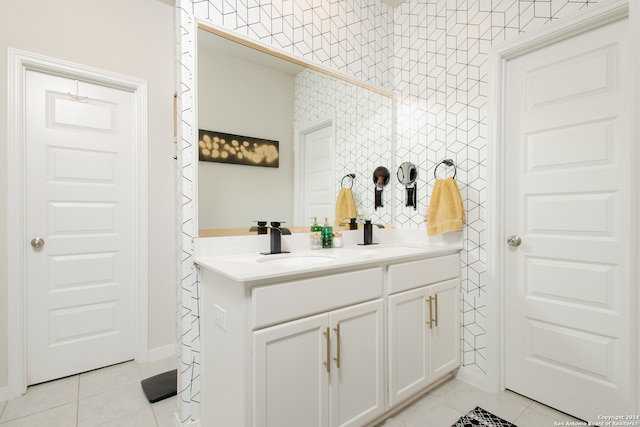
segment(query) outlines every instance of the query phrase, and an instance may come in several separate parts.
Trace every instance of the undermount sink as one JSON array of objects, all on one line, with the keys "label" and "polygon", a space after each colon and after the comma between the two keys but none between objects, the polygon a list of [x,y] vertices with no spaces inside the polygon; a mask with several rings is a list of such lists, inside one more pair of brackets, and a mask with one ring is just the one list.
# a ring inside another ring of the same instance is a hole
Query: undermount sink
[{"label": "undermount sink", "polygon": [[263,258],[258,259],[258,262],[272,265],[293,266],[315,265],[332,262],[336,259],[331,256],[318,254],[320,255],[282,255],[266,256]]}]

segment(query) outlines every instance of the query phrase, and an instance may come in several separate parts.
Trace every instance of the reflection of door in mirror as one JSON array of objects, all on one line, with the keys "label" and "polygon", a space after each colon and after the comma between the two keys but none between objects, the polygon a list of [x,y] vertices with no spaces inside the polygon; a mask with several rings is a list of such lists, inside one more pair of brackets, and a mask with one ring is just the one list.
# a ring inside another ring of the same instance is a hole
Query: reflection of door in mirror
[{"label": "reflection of door in mirror", "polygon": [[334,178],[335,174],[333,161],[334,153],[334,128],[332,119],[327,119],[318,124],[314,124],[299,131],[298,137],[299,141],[295,149],[302,160],[296,163],[296,179],[300,178],[296,190],[294,220],[296,224],[308,224],[310,218],[316,218],[320,221],[326,218],[332,219],[335,211],[335,187]]}]

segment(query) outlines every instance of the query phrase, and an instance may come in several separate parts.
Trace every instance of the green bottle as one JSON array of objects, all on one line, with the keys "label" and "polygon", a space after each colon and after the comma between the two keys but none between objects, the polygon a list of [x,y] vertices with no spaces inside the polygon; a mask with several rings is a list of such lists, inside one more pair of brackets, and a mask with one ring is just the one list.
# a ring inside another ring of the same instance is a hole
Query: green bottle
[{"label": "green bottle", "polygon": [[311,227],[310,231],[313,233],[317,232],[321,234],[322,228],[318,223],[317,221],[317,217],[316,217],[313,218],[314,221],[312,226]]},{"label": "green bottle", "polygon": [[322,243],[322,247],[325,248],[332,248],[333,231],[331,225],[329,225],[328,219],[329,218],[325,217],[325,223],[323,227],[321,227]]}]

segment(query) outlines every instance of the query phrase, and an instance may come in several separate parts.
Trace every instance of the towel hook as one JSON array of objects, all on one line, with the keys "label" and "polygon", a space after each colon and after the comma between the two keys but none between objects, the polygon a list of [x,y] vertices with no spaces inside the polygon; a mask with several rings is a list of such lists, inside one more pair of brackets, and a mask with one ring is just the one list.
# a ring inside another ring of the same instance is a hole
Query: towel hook
[{"label": "towel hook", "polygon": [[76,93],[75,95],[68,92],[69,97],[74,101],[77,102],[86,102],[86,101],[88,97],[84,96],[80,96],[78,91],[79,81],[77,80],[75,80],[76,86]]},{"label": "towel hook", "polygon": [[351,179],[349,188],[352,188],[353,186],[354,180],[356,175],[353,173],[351,173],[344,176],[341,181],[341,186],[342,188],[346,188],[344,184],[344,180],[348,178],[350,178]]},{"label": "towel hook", "polygon": [[455,179],[457,173],[457,169],[452,159],[444,159],[438,164],[434,170],[434,179],[438,179],[437,175],[437,171],[440,165],[444,165],[449,167],[453,166],[454,168],[454,173],[453,178]]}]

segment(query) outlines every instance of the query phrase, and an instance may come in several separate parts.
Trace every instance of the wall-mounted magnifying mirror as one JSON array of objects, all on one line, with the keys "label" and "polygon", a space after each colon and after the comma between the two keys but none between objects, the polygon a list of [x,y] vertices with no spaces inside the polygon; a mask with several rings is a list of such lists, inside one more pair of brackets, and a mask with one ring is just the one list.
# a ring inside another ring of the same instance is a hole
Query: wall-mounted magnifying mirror
[{"label": "wall-mounted magnifying mirror", "polygon": [[374,209],[377,209],[379,207],[383,207],[382,193],[384,186],[388,185],[390,174],[387,168],[382,166],[378,166],[374,171],[373,176],[373,181],[375,185],[375,200]]},{"label": "wall-mounted magnifying mirror", "polygon": [[417,178],[417,169],[414,163],[407,162],[403,162],[400,166],[397,172],[397,177],[400,183],[404,185],[406,189],[406,199],[405,206],[414,207],[414,210],[417,210],[417,183],[415,182]]}]

